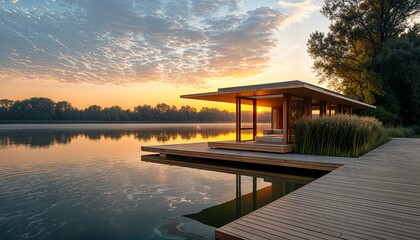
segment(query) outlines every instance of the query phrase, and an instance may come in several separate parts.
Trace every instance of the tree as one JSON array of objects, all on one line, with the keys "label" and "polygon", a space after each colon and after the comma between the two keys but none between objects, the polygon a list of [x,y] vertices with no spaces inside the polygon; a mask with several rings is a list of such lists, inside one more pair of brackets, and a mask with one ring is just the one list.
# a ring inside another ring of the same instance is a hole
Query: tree
[{"label": "tree", "polygon": [[47,98],[31,98],[20,101],[17,101],[10,107],[9,112],[10,119],[15,119],[36,120],[50,120],[54,118],[54,114],[55,104],[51,99]]},{"label": "tree", "polygon": [[[154,109],[159,113],[159,120],[161,121],[165,121],[172,120],[171,118],[171,114],[173,111],[173,109],[168,104],[164,103],[160,103],[156,105]],[[175,109],[176,111],[176,108]]]},{"label": "tree", "polygon": [[346,94],[355,98],[371,104],[375,102],[375,97],[385,94],[381,77],[373,68],[375,58],[381,54],[384,44],[390,40],[399,36],[405,31],[410,28],[410,19],[419,13],[420,9],[420,0],[326,0],[321,13],[331,21],[328,34],[317,31],[311,34],[308,43],[308,52],[314,60],[314,68],[319,76],[323,78],[321,82],[328,82],[331,87]]},{"label": "tree", "polygon": [[14,102],[13,100],[5,99],[1,99],[0,102],[0,119],[8,119],[9,117],[9,116],[8,112],[11,106],[13,106]]},{"label": "tree", "polygon": [[140,105],[134,108],[134,112],[135,120],[144,121],[152,121],[157,120],[157,116],[158,114],[157,112],[152,106],[143,104],[145,105]]},{"label": "tree", "polygon": [[111,121],[125,121],[129,120],[129,117],[125,111],[119,106],[113,106],[109,108],[104,108],[103,111],[105,118],[104,120]]},{"label": "tree", "polygon": [[405,34],[402,34],[399,38],[395,38],[387,42],[383,47],[381,54],[375,59],[374,64],[375,71],[379,73],[383,82],[385,95],[377,98],[377,105],[386,106],[390,112],[399,115],[404,125],[419,124],[420,114],[420,28],[418,27]]},{"label": "tree", "polygon": [[55,108],[55,119],[62,120],[70,120],[74,119],[75,116],[74,115],[76,110],[69,102],[65,101],[60,101],[56,103]]},{"label": "tree", "polygon": [[1,99],[0,102],[0,108],[3,109],[9,110],[9,108],[13,105],[14,101],[13,100],[5,99]]},{"label": "tree", "polygon": [[192,107],[188,105],[184,106],[181,106],[180,110],[179,111],[179,117],[181,121],[196,121],[197,117],[197,112],[196,108]]},{"label": "tree", "polygon": [[97,105],[91,105],[83,111],[84,118],[87,120],[104,120],[103,112],[102,111],[102,107]]}]

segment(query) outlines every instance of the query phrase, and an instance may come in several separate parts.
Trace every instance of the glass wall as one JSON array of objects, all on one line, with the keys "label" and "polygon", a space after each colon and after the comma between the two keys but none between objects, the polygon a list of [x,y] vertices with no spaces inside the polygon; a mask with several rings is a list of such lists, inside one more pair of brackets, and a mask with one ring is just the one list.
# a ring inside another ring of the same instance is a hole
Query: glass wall
[{"label": "glass wall", "polygon": [[294,136],[294,131],[296,126],[296,122],[304,117],[304,98],[296,97],[291,96],[290,107],[290,133],[289,140],[290,138],[292,143],[293,142]]},{"label": "glass wall", "polygon": [[320,102],[318,100],[314,100],[313,98],[312,103],[312,118],[319,118],[320,116]]},{"label": "glass wall", "polygon": [[254,99],[239,98],[237,101],[236,118],[237,116],[237,141],[249,141],[254,140],[256,133],[256,117],[254,114],[255,109],[254,108],[254,103],[256,105],[256,100]]}]

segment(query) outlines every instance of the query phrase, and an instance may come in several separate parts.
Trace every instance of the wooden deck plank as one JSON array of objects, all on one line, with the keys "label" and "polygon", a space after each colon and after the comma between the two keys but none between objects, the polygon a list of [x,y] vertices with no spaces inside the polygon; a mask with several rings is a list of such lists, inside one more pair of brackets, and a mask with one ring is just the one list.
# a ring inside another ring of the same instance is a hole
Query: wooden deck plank
[{"label": "wooden deck plank", "polygon": [[238,223],[241,224],[248,229],[254,233],[259,235],[260,234],[268,233],[271,234],[271,239],[288,239],[283,237],[287,234],[288,235],[292,236],[293,238],[306,239],[319,239],[321,238],[316,238],[309,235],[303,234],[299,232],[294,231],[290,231],[287,229],[283,228],[275,229],[268,227],[263,223],[259,221],[255,221],[251,218],[247,218],[248,219],[244,219],[242,222]]},{"label": "wooden deck plank", "polygon": [[[259,222],[260,227],[265,226],[269,232],[284,227],[289,231],[278,230],[282,237],[289,238],[296,238],[296,234],[304,233],[318,237],[337,237],[343,239],[420,239],[420,139],[395,139],[354,161],[350,161],[343,166],[280,199],[229,224],[230,228],[238,224],[245,225]],[[215,231],[219,233],[224,232],[224,226]]]},{"label": "wooden deck plank", "polygon": [[[308,191],[313,193],[322,194],[332,194],[330,195],[361,199],[355,196],[362,196],[366,200],[378,202],[381,202],[403,206],[420,208],[420,195],[412,196],[413,197],[408,197],[401,195],[395,195],[396,192],[392,193],[384,193],[381,191],[377,191],[373,192],[372,189],[368,190],[360,189],[362,190],[349,190],[341,188],[339,186],[323,185],[317,185],[312,188],[307,190]],[[348,187],[347,185],[343,187]]]},{"label": "wooden deck plank", "polygon": [[266,237],[262,237],[258,235],[256,235],[251,232],[249,232],[249,228],[243,228],[245,229],[238,228],[238,224],[234,227],[230,227],[229,225],[226,225],[223,232],[216,232],[215,237],[216,239],[239,240],[267,240],[274,239],[273,236]]},{"label": "wooden deck plank", "polygon": [[[359,222],[366,226],[373,225],[382,227],[385,226],[389,226],[385,229],[405,229],[409,232],[412,230],[418,233],[419,222],[410,223],[404,219],[375,210],[369,209],[368,210],[355,207],[344,206],[339,204],[323,203],[312,203],[309,201],[305,202],[301,201],[298,203],[289,203],[275,206],[270,204],[267,208],[267,212],[274,212],[278,211],[282,212],[287,211],[293,207],[294,212],[290,212],[297,215],[301,214],[305,216],[310,214],[320,220],[318,216],[322,216],[326,219],[334,219],[334,225],[342,222],[347,224],[351,222],[354,223]],[[388,221],[383,221],[385,217]],[[298,207],[300,209],[294,209]]]},{"label": "wooden deck plank", "polygon": [[[303,228],[307,228],[308,226],[322,229],[321,233],[326,232],[334,232],[340,236],[343,234],[359,238],[363,238],[365,236],[380,238],[388,237],[392,238],[409,239],[416,239],[417,233],[417,229],[410,231],[416,231],[410,233],[405,230],[401,235],[401,228],[389,229],[384,229],[383,224],[369,224],[369,219],[359,218],[361,219],[353,218],[346,218],[342,216],[337,219],[337,213],[324,214],[325,212],[313,214],[307,211],[308,207],[304,208],[306,212],[291,210],[286,207],[282,208],[275,208],[270,206],[271,209],[270,214],[264,213],[266,214],[260,215],[265,218],[273,218],[273,221],[279,222],[283,221],[288,224]],[[357,220],[368,220],[362,223]]]},{"label": "wooden deck plank", "polygon": [[232,226],[226,225],[231,228],[231,231],[238,232],[239,235],[243,235],[248,238],[251,239],[264,239],[268,240],[275,239],[287,239],[287,238],[276,235],[273,234],[268,231],[255,231],[254,225],[252,228],[246,224],[245,225],[240,222]]},{"label": "wooden deck plank", "polygon": [[261,217],[257,215],[249,215],[249,217],[243,220],[244,222],[248,221],[252,224],[257,224],[278,232],[282,233],[283,232],[291,232],[291,234],[297,237],[311,239],[329,239],[331,240],[340,238],[338,236],[328,235],[321,233],[323,231],[315,231],[312,229],[308,229],[308,227],[303,227],[291,225],[291,224],[273,220],[265,217]]},{"label": "wooden deck plank", "polygon": [[275,209],[274,207],[270,214],[264,214],[256,213],[251,215],[266,219],[270,219],[275,223],[271,223],[275,226],[281,222],[302,229],[307,229],[316,232],[325,236],[325,237],[330,236],[340,237],[344,235],[355,238],[362,238],[367,236],[371,237],[381,238],[384,236],[395,237],[397,236],[404,239],[413,239],[413,237],[403,235],[393,232],[383,232],[380,225],[369,225],[359,223],[352,227],[347,227],[348,224],[354,224],[354,221],[343,224],[338,224],[336,219],[330,219],[327,217],[323,217],[321,222],[319,216],[313,216],[305,214],[297,214],[291,210],[286,208],[282,209]]},{"label": "wooden deck plank", "polygon": [[387,218],[387,223],[383,223],[386,225],[388,222],[393,221],[393,224],[403,224],[409,226],[413,226],[418,227],[420,223],[418,219],[412,220],[408,218],[404,218],[399,215],[391,210],[384,210],[376,208],[374,209],[366,206],[360,205],[344,205],[340,203],[332,202],[327,202],[315,201],[311,198],[303,199],[299,196],[297,197],[298,201],[294,198],[289,199],[283,203],[284,202],[276,202],[266,207],[277,207],[278,203],[280,208],[284,204],[289,204],[290,206],[306,208],[309,207],[306,211],[311,211],[318,214],[322,214],[317,210],[319,209],[314,210],[315,207],[327,211],[326,214],[332,209],[334,210],[330,213],[337,214],[347,214],[349,210],[352,215],[356,215],[362,218],[383,220],[383,218]]},{"label": "wooden deck plank", "polygon": [[341,197],[353,199],[368,200],[377,202],[390,203],[403,206],[407,206],[420,207],[420,194],[416,193],[409,197],[401,195],[395,195],[381,191],[375,191],[375,189],[365,190],[364,189],[358,190],[353,190],[348,186],[332,186],[324,184],[318,184],[306,190],[312,194],[331,195],[337,197]]},{"label": "wooden deck plank", "polygon": [[373,181],[361,179],[358,179],[351,182],[346,181],[345,179],[341,179],[329,177],[328,182],[324,182],[320,181],[314,183],[313,186],[319,186],[325,188],[340,188],[338,189],[347,188],[352,188],[353,191],[365,191],[372,192],[372,191],[380,193],[389,194],[393,196],[405,196],[408,198],[412,197],[417,198],[420,193],[420,188],[416,191],[412,184],[396,183],[385,183],[378,181]]}]

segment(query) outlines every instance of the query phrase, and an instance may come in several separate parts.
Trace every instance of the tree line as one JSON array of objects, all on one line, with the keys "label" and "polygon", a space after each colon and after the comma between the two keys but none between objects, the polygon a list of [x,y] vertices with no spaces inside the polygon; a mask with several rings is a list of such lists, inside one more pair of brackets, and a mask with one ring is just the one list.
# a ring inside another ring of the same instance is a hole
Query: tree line
[{"label": "tree line", "polygon": [[[0,99],[0,120],[52,121],[91,121],[134,122],[234,122],[236,113],[209,107],[202,107],[199,111],[195,108],[188,105],[179,108],[173,105],[171,106],[165,103],[160,103],[154,106],[148,105],[138,105],[132,109],[124,109],[119,106],[105,107],[104,108],[98,105],[92,105],[83,109],[79,109],[73,106],[70,102],[64,101],[55,102],[49,98],[39,97],[36,97],[27,99],[14,101],[7,99]],[[270,112],[258,113],[258,122],[270,122]],[[252,112],[244,112],[243,117],[244,121],[251,120]]]},{"label": "tree line", "polygon": [[406,0],[402,1],[388,0],[325,0],[321,12],[331,23],[327,33],[317,31],[311,34],[307,44],[309,53],[314,60],[313,67],[322,79],[335,89],[357,99],[377,106],[376,110],[365,111],[364,114],[375,116],[387,124],[399,124],[410,125],[419,123],[420,115],[420,25],[414,20],[420,18],[420,0]]}]

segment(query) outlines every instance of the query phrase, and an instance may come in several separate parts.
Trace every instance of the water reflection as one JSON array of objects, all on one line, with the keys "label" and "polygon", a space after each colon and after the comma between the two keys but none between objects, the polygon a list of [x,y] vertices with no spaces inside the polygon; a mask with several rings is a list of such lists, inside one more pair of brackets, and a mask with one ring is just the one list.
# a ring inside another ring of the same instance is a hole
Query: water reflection
[{"label": "water reflection", "polygon": [[[235,198],[217,205],[206,208],[196,213],[184,215],[185,216],[210,226],[218,228],[243,216],[277,199],[290,193],[323,175],[325,172],[317,171],[298,171],[286,168],[277,167],[267,170],[262,166],[258,167],[254,165],[239,165],[236,163],[223,163],[200,159],[187,159],[178,157],[166,158],[161,158],[157,155],[146,155],[142,157],[142,161],[200,169],[209,171],[229,173],[236,175],[235,189],[230,190],[235,193]],[[244,178],[250,178],[252,183],[252,188],[247,191],[243,191],[242,183]],[[258,168],[264,169],[265,171],[258,170]],[[264,185],[260,187],[262,181]]]},{"label": "water reflection", "polygon": [[235,133],[235,126],[232,124],[184,124],[180,125],[174,124],[104,124],[97,125],[85,124],[71,124],[55,125],[47,124],[48,128],[43,125],[31,124],[29,125],[4,125],[0,127],[0,146],[4,147],[22,145],[34,148],[47,148],[54,145],[59,145],[70,144],[72,140],[76,139],[80,137],[84,137],[90,140],[99,140],[106,139],[119,140],[125,137],[133,137],[140,141],[147,142],[155,138],[159,143],[163,143],[173,140],[190,140],[199,137],[203,139],[215,138]]},{"label": "water reflection", "polygon": [[[208,141],[219,141],[225,136],[234,138],[234,125],[213,124],[153,125],[77,125],[38,125],[0,126],[1,139],[7,139],[5,145],[0,146],[0,239],[214,239],[214,228],[267,202],[313,180],[316,176],[293,172],[283,172],[277,168],[267,172],[255,167],[244,167],[195,162],[153,162],[139,161],[140,147],[146,143],[145,136],[152,138],[147,144],[157,144],[159,136],[170,136],[163,139],[179,139],[193,137],[183,142],[201,141],[208,136],[219,136],[214,138],[210,137]],[[178,142],[169,140],[169,144]],[[66,143],[60,146],[58,141]]]}]

